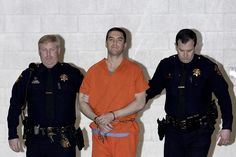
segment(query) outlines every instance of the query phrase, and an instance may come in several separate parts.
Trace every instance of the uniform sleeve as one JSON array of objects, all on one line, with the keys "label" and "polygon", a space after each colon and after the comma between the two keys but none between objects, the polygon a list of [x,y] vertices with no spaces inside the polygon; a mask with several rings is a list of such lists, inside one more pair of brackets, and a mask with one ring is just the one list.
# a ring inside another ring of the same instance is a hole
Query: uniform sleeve
[{"label": "uniform sleeve", "polygon": [[222,124],[222,128],[224,129],[228,129],[232,130],[232,123],[233,119],[232,110],[232,104],[230,96],[228,90],[228,85],[224,78],[223,77],[217,65],[214,65],[212,72],[213,70],[213,72],[211,76],[211,86],[216,97],[217,97],[218,101],[218,103],[220,107],[222,118],[223,123]]},{"label": "uniform sleeve", "polygon": [[30,79],[28,78],[29,72],[24,70],[16,82],[14,84],[12,90],[12,94],[10,100],[10,106],[8,112],[7,120],[8,124],[8,135],[9,135],[8,139],[18,138],[17,131],[17,127],[19,124],[19,116],[21,113],[22,109],[21,109],[25,102],[26,96],[26,89],[27,81]]},{"label": "uniform sleeve", "polygon": [[80,87],[82,83],[84,77],[80,70],[78,68],[77,74],[76,87],[78,87],[77,90],[78,93],[80,91]]},{"label": "uniform sleeve", "polygon": [[151,80],[149,80],[149,87],[150,87],[147,91],[147,95],[146,100],[147,102],[150,98],[151,99],[162,92],[162,91],[165,87],[164,69],[165,65],[164,66],[164,61],[162,60],[157,67],[155,72]]}]

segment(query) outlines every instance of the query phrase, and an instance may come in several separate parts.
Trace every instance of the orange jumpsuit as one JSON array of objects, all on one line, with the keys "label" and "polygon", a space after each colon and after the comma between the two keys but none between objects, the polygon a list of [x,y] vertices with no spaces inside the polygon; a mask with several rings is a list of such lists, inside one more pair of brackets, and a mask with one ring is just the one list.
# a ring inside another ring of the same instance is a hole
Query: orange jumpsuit
[{"label": "orange jumpsuit", "polygon": [[[123,60],[117,69],[111,75],[109,72],[106,63],[106,59],[104,59],[92,66],[88,71],[84,79],[79,92],[89,95],[89,103],[91,108],[95,114],[100,115],[111,111],[115,111],[125,107],[132,102],[135,98],[135,94],[145,91],[148,87],[148,84],[144,77],[143,73],[140,67],[135,63],[127,59],[123,59]],[[133,114],[125,117],[119,118],[112,122],[113,127],[112,131],[106,134],[103,133],[98,130],[96,125],[93,121],[90,125],[93,134],[92,141],[93,139],[92,157],[135,157],[138,143],[139,132],[139,128],[135,118],[137,114]]]}]

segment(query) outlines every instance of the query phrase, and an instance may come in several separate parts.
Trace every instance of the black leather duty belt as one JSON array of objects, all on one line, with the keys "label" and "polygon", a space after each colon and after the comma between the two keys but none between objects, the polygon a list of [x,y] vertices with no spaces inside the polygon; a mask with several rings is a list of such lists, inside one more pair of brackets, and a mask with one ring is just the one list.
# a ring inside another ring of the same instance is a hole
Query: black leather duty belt
[{"label": "black leather duty belt", "polygon": [[177,118],[167,115],[166,118],[166,123],[169,125],[182,130],[191,130],[199,128],[202,126],[206,126],[208,123],[208,117],[206,115],[202,116],[198,114],[195,114],[197,115],[187,117],[183,119]]},{"label": "black leather duty belt", "polygon": [[40,125],[37,125],[33,126],[33,134],[36,135],[48,135],[62,133],[70,131],[74,131],[75,129],[74,125],[70,125],[63,127],[40,127]]}]

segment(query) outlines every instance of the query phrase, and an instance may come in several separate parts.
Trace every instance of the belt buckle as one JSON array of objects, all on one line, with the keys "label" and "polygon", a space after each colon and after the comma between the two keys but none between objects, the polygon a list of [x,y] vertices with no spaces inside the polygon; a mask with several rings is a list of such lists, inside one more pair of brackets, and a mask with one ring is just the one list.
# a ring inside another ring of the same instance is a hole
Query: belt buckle
[{"label": "belt buckle", "polygon": [[40,129],[40,125],[35,125],[37,126],[34,126],[33,130],[34,128],[34,135],[38,135],[40,132],[39,133]]},{"label": "belt buckle", "polygon": [[187,120],[185,119],[186,120],[181,120],[179,123],[179,125],[180,129],[185,130],[187,129]]},{"label": "belt buckle", "polygon": [[54,142],[53,136],[54,136],[57,134],[54,132],[54,128],[52,127],[47,127],[47,134],[48,136],[51,140],[51,142]]}]

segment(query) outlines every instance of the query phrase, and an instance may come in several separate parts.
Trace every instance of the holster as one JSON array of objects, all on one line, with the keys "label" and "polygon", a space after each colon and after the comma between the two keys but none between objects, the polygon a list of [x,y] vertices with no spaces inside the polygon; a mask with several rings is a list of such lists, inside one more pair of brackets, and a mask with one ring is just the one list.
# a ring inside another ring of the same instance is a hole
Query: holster
[{"label": "holster", "polygon": [[164,137],[166,132],[166,126],[167,128],[166,124],[167,125],[166,119],[163,118],[162,120],[159,120],[159,117],[157,120],[158,127],[158,131],[159,139],[162,140],[163,140]]},{"label": "holster", "polygon": [[27,116],[23,118],[25,119],[22,120],[23,128],[23,139],[26,140],[28,135],[29,135],[29,134],[31,130],[30,127],[31,129],[31,125],[30,121]]},{"label": "holster", "polygon": [[74,127],[68,126],[67,127],[61,128],[62,129],[58,128],[52,127],[51,134],[48,130],[50,128],[47,128],[47,136],[51,139],[54,139],[53,135],[54,136],[55,134],[55,138],[59,138],[60,145],[64,148],[69,148],[69,147],[77,145],[78,149],[81,150],[84,146],[84,140],[82,130],[80,128],[76,129]]},{"label": "holster", "polygon": [[75,135],[76,144],[79,150],[83,150],[82,149],[85,145],[84,144],[84,140],[82,130],[80,128],[80,126],[77,130],[76,128]]}]

